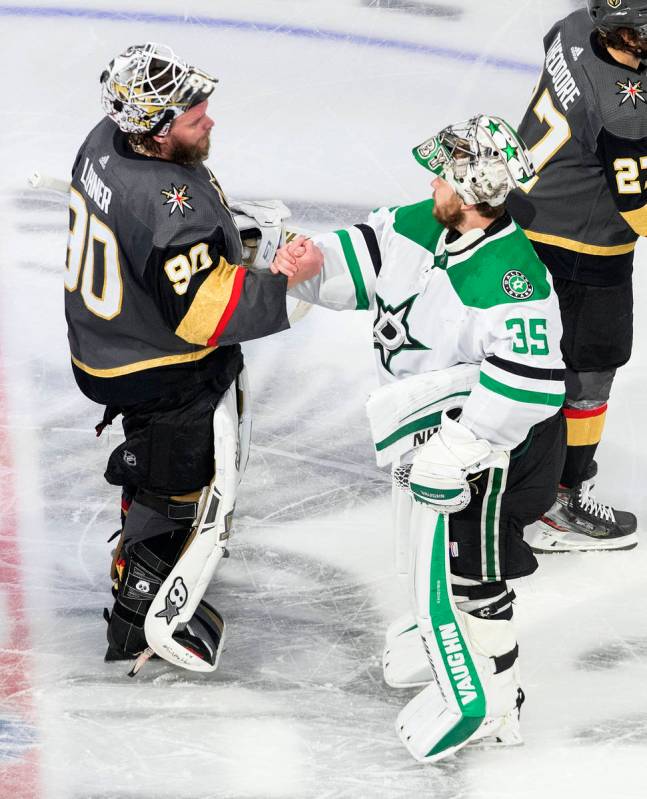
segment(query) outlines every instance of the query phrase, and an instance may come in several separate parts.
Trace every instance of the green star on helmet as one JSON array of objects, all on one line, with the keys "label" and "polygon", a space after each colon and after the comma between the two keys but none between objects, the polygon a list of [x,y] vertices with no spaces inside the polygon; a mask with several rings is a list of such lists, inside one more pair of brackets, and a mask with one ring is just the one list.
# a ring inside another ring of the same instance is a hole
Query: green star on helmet
[{"label": "green star on helmet", "polygon": [[494,135],[494,134],[499,132],[500,130],[500,125],[491,120],[490,120],[488,124],[488,128],[491,134]]},{"label": "green star on helmet", "polygon": [[512,144],[508,143],[504,150],[505,155],[508,162],[513,159],[516,159],[518,151],[518,148],[514,147]]}]

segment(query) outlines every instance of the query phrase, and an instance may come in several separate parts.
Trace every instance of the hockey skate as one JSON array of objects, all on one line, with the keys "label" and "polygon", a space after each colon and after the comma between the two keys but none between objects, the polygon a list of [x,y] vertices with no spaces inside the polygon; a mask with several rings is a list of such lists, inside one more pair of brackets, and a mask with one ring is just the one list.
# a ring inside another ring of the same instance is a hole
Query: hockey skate
[{"label": "hockey skate", "polygon": [[592,494],[598,464],[592,462],[584,481],[571,489],[560,486],[556,502],[539,520],[526,528],[523,536],[535,553],[550,553],[555,552],[625,550],[634,548],[638,542],[636,530],[637,526],[636,516],[630,512],[617,510],[596,500]]}]

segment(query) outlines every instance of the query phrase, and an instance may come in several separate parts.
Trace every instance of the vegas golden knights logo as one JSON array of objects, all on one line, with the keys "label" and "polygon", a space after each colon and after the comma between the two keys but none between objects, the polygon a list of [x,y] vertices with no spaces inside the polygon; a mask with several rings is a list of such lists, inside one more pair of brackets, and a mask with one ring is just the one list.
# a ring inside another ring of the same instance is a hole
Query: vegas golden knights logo
[{"label": "vegas golden knights logo", "polygon": [[612,8],[616,9],[617,8],[621,5],[622,0],[607,0],[608,5]]}]

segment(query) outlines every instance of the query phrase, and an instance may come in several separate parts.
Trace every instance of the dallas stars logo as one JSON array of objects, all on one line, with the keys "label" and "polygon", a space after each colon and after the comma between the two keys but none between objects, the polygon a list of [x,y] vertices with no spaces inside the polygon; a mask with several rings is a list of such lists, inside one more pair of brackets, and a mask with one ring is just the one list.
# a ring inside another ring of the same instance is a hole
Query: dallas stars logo
[{"label": "dallas stars logo", "polygon": [[185,209],[194,210],[193,206],[188,202],[191,198],[187,193],[188,187],[186,184],[178,188],[173,183],[171,189],[161,191],[162,196],[166,198],[164,205],[171,205],[169,215],[172,216],[175,211],[179,210],[182,216],[185,217]]},{"label": "dallas stars logo", "polygon": [[621,90],[615,94],[623,97],[618,105],[622,105],[629,100],[632,102],[634,109],[637,108],[637,101],[639,100],[643,103],[647,103],[647,100],[643,97],[644,91],[642,87],[642,81],[632,82],[630,78],[627,78],[626,84],[619,81],[616,82],[616,86]]},{"label": "dallas stars logo", "polygon": [[527,277],[521,272],[517,270],[510,270],[504,276],[502,282],[502,287],[507,295],[515,299],[527,299],[533,294],[534,288]]},{"label": "dallas stars logo", "polygon": [[390,369],[391,360],[399,353],[404,350],[429,350],[430,348],[422,344],[410,335],[407,319],[414,303],[418,295],[414,295],[394,308],[385,304],[380,296],[376,296],[377,306],[377,316],[374,323],[374,348],[379,351],[380,359],[383,367],[393,374]]}]

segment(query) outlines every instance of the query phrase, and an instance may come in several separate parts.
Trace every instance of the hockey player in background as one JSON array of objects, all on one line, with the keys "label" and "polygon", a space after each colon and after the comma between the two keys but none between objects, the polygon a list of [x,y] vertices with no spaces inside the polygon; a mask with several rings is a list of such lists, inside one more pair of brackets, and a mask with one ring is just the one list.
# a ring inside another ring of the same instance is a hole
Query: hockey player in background
[{"label": "hockey player in background", "polygon": [[419,761],[435,761],[478,739],[507,744],[520,743],[519,710],[523,701],[512,620],[514,595],[505,581],[533,573],[538,561],[521,535],[524,527],[552,506],[564,458],[564,366],[560,350],[562,326],[550,275],[504,207],[509,190],[533,179],[534,174],[523,142],[503,119],[481,116],[445,129],[413,151],[417,160],[434,173],[434,198],[413,205],[374,211],[365,224],[296,241],[279,251],[272,267],[291,277],[321,267],[320,275],[296,287],[292,294],[332,309],[371,309],[374,315],[374,347],[381,384],[368,405],[379,464],[394,463],[394,524],[399,535],[408,540],[412,613],[390,626],[384,657],[384,677],[391,686],[429,685],[402,710],[396,724],[402,741]]},{"label": "hockey player in background", "polygon": [[[213,122],[207,114],[208,99],[217,80],[180,60],[168,46],[151,43],[131,47],[115,58],[101,76],[102,105],[107,115],[85,139],[73,166],[70,202],[70,229],[65,280],[65,306],[74,376],[88,398],[107,407],[103,425],[122,413],[125,441],[110,455],[105,479],[123,488],[123,531],[113,560],[114,608],[107,618],[108,660],[132,658],[148,649],[144,622],[159,590],[183,551],[187,570],[176,577],[163,598],[162,610],[149,619],[161,637],[156,652],[187,668],[215,669],[223,625],[219,614],[201,600],[217,559],[224,554],[233,502],[226,508],[219,493],[207,508],[204,489],[214,476],[214,411],[220,407],[222,445],[228,452],[215,452],[223,481],[231,488],[245,468],[248,404],[240,343],[287,329],[285,277],[241,265],[241,238],[224,195],[214,175],[205,166]],[[217,504],[218,545],[198,552],[208,536],[191,534],[200,522],[211,535]],[[174,627],[188,607],[196,609],[191,624]]]},{"label": "hockey player in background", "polygon": [[589,0],[588,5],[555,24],[544,39],[546,65],[519,129],[530,150],[538,175],[510,198],[509,207],[552,274],[561,309],[564,332],[562,346],[566,367],[566,404],[568,453],[556,504],[527,534],[527,539],[537,551],[628,549],[637,545],[635,514],[618,510],[595,499],[592,490],[597,468],[594,457],[602,432],[615,370],[629,360],[632,346],[633,324],[632,274],[634,250],[638,236],[647,235],[647,100],[642,59],[647,55],[647,3],[636,0]]}]

